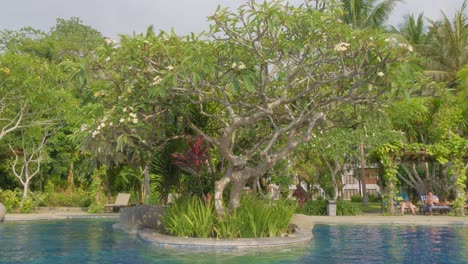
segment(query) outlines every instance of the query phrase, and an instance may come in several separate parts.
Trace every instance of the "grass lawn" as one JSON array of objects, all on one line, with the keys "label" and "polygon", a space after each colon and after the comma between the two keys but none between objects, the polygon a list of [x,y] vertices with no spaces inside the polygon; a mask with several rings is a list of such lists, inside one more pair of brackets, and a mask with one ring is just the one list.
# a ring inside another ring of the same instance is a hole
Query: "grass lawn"
[{"label": "grass lawn", "polygon": [[360,208],[363,214],[372,213],[376,213],[381,214],[382,210],[381,208],[382,204],[379,202],[371,203],[370,201],[367,206],[365,206],[361,203],[352,203],[354,204]]}]

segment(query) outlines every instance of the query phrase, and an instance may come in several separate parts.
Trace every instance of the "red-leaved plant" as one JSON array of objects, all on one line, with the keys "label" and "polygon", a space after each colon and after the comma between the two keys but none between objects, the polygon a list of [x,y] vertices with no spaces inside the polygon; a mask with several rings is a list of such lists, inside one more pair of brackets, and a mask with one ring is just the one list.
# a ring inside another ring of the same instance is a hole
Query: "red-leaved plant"
[{"label": "red-leaved plant", "polygon": [[204,194],[201,182],[201,175],[200,175],[204,165],[206,164],[209,158],[209,146],[207,145],[202,146],[203,140],[203,135],[200,135],[195,143],[193,142],[191,138],[188,141],[189,149],[184,153],[172,153],[171,156],[175,159],[171,162],[182,170],[198,177],[203,197],[206,201],[211,200],[209,194],[207,195]]}]

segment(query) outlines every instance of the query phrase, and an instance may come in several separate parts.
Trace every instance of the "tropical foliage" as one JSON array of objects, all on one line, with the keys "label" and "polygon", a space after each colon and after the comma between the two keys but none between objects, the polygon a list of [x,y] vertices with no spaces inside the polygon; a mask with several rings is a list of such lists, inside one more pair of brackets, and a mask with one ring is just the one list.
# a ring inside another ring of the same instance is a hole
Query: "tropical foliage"
[{"label": "tropical foliage", "polygon": [[[236,223],[252,223],[252,219],[273,217],[242,198],[246,188],[264,197],[270,182],[278,183],[284,198],[288,198],[288,185],[301,181],[324,190],[326,198],[341,199],[343,187],[341,176],[344,170],[363,168],[370,163],[381,165],[379,185],[391,199],[398,189],[413,190],[414,196],[433,189],[442,197],[453,200],[458,214],[465,198],[467,182],[467,156],[468,89],[466,0],[452,19],[443,14],[441,20],[425,20],[423,16],[409,15],[401,27],[387,31],[385,22],[392,10],[400,1],[343,0],[322,2],[308,1],[296,7],[283,1],[249,1],[237,10],[220,8],[210,17],[211,25],[208,31],[180,37],[173,32],[155,32],[150,26],[145,34],[124,35],[118,40],[105,39],[97,30],[83,24],[78,18],[62,19],[48,32],[27,28],[16,31],[4,30],[0,34],[0,200],[10,210],[30,211],[36,206],[89,206],[91,211],[102,211],[102,205],[120,191],[131,192],[135,203],[166,203],[180,194],[186,205],[174,206],[170,214],[186,216],[189,231],[178,231],[175,221],[171,230],[197,236],[243,237],[254,233],[258,236],[273,236],[285,228],[282,222],[272,229],[265,229],[266,223],[257,223],[240,227]],[[286,211],[274,214],[288,216],[290,208],[285,204]],[[244,210],[243,203],[260,215]],[[204,197],[203,202],[187,197]],[[188,214],[187,210],[196,210],[197,214]]]},{"label": "tropical foliage", "polygon": [[201,199],[197,197],[179,199],[166,208],[163,219],[162,220],[166,229],[170,234],[182,237],[199,237],[206,238],[210,237],[223,238],[273,237],[278,236],[288,231],[289,222],[296,208],[296,203],[292,201],[280,200],[275,202],[271,201],[258,199],[253,195],[247,195],[243,197],[243,206],[224,218],[217,217],[212,203],[206,203]]}]

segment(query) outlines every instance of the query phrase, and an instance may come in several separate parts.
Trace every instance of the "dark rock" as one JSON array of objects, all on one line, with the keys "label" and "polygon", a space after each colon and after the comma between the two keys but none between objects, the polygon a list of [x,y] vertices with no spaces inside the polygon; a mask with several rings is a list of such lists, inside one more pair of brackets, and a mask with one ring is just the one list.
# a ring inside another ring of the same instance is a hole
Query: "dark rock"
[{"label": "dark rock", "polygon": [[291,223],[288,225],[287,232],[287,233],[292,234],[296,232],[298,229],[299,231],[299,229],[298,225],[294,224],[295,223]]},{"label": "dark rock", "polygon": [[120,214],[120,222],[114,225],[114,228],[123,229],[129,232],[135,232],[142,229],[163,230],[163,225],[160,219],[164,210],[161,206],[140,205],[138,206],[122,208]]}]

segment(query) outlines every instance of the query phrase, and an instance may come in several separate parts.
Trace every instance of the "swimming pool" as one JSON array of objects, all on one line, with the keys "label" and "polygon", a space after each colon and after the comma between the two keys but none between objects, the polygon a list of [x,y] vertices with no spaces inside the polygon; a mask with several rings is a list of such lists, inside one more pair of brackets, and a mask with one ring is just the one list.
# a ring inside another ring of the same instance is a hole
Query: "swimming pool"
[{"label": "swimming pool", "polygon": [[231,252],[192,252],[168,250],[152,247],[139,240],[137,236],[113,229],[112,225],[117,219],[79,219],[73,220],[22,222],[7,222],[0,225],[0,263],[195,263],[356,263],[468,263],[468,227],[452,226],[447,227],[437,226],[388,225],[383,226],[371,225],[316,225],[313,230],[314,238],[308,244],[291,248],[279,248],[272,251],[254,252],[249,251]]}]

